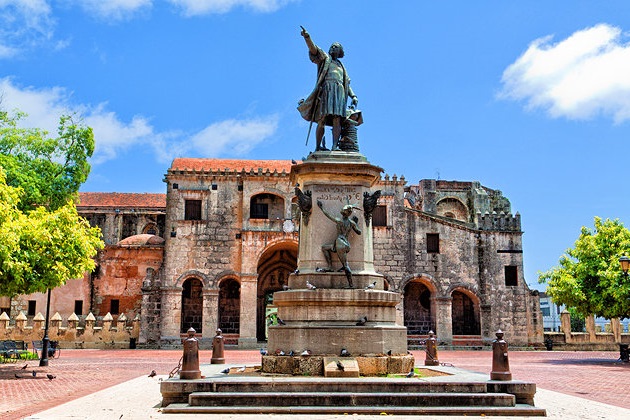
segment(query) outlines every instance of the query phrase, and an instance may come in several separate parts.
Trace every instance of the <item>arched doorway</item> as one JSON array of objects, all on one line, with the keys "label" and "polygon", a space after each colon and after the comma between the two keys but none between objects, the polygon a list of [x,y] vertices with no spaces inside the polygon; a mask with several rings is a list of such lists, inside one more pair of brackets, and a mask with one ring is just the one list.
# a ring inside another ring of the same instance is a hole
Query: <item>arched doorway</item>
[{"label": "arched doorway", "polygon": [[431,290],[423,283],[419,281],[413,281],[406,284],[404,291],[404,324],[407,328],[407,335],[426,335],[431,330],[435,331],[435,327],[431,302]]},{"label": "arched doorway", "polygon": [[452,335],[480,335],[479,309],[479,305],[469,295],[461,291],[456,290],[452,294]]},{"label": "arched doorway", "polygon": [[194,328],[197,333],[202,333],[203,296],[202,292],[203,286],[202,282],[196,278],[190,278],[184,281],[182,293],[181,333],[186,333],[189,328]]},{"label": "arched doorway", "polygon": [[219,293],[219,327],[222,331],[223,334],[239,334],[240,328],[240,285],[235,279],[227,279],[220,282]]},{"label": "arched doorway", "polygon": [[264,342],[267,338],[267,330],[268,318],[272,317],[275,312],[275,308],[273,305],[273,293],[282,290],[284,285],[288,284],[288,277],[297,267],[297,243],[287,241],[272,246],[264,252],[259,261],[257,270],[258,274],[257,293],[257,339]]}]

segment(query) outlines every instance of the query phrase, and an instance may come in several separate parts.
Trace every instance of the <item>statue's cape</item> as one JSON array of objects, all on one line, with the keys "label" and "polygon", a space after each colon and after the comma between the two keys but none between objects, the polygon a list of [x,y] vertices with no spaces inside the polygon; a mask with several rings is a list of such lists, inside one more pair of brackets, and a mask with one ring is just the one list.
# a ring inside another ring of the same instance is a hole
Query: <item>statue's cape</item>
[{"label": "statue's cape", "polygon": [[[315,54],[309,54],[310,60],[318,65],[318,71],[317,82],[313,90],[306,99],[300,101],[297,108],[303,118],[307,121],[311,122],[316,122],[316,104],[319,92],[329,68],[332,58],[320,48],[318,47],[318,52]],[[346,100],[349,90],[350,80],[343,64],[339,61],[343,69],[344,79],[344,90],[346,94]]]}]

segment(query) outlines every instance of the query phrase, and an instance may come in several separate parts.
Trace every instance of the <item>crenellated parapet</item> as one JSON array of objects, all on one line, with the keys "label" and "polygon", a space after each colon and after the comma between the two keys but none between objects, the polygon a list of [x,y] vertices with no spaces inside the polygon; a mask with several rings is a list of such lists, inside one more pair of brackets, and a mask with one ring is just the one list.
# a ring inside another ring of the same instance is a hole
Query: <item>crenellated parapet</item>
[{"label": "crenellated parapet", "polygon": [[481,212],[477,212],[477,223],[478,229],[486,231],[502,231],[521,232],[521,217],[518,212],[513,215],[509,213],[500,212],[498,213],[493,211],[492,213],[486,212],[483,215]]},{"label": "crenellated parapet", "polygon": [[[62,316],[57,312],[50,318],[48,334],[50,340],[58,341],[61,348],[66,349],[81,349],[85,348],[98,349],[129,348],[132,341],[136,342],[139,335],[140,317],[136,316],[132,321],[123,313],[115,319],[109,312],[99,322],[92,313],[88,314],[82,323],[76,314],[70,315],[64,324]],[[32,342],[41,340],[44,334],[45,326],[45,319],[41,312],[35,315],[29,325],[26,315],[21,311],[13,321],[4,311],[0,316],[0,340],[6,340],[23,341],[28,344]]]}]

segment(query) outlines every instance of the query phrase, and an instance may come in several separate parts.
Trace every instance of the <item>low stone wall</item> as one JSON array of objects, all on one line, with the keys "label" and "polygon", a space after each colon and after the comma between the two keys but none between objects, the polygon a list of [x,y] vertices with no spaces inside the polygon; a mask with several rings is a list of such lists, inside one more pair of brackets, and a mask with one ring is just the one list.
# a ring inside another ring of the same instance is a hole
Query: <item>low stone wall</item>
[{"label": "low stone wall", "polygon": [[619,351],[619,344],[630,344],[630,333],[621,333],[620,319],[610,319],[610,332],[597,332],[595,327],[594,316],[590,316],[585,319],[586,332],[571,332],[571,319],[568,311],[561,312],[561,326],[562,332],[544,332],[545,345],[556,350],[583,351]]},{"label": "low stone wall", "polygon": [[[91,312],[79,326],[79,318],[73,313],[65,322],[57,312],[49,321],[48,336],[50,340],[58,341],[60,349],[120,349],[134,347],[139,335],[139,316],[131,321],[123,314],[119,316],[115,322],[111,314],[105,315],[99,325]],[[0,316],[0,340],[8,340],[23,341],[30,346],[33,341],[39,341],[43,339],[45,328],[45,318],[39,312],[28,326],[28,319],[22,312],[12,321],[4,311]]]}]

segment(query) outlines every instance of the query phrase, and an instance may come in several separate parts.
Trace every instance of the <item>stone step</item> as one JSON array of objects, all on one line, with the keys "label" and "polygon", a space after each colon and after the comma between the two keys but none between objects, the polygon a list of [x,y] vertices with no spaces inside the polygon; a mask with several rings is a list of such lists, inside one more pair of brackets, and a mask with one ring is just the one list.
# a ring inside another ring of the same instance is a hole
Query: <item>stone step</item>
[{"label": "stone step", "polygon": [[[255,382],[251,380],[242,380],[226,378],[222,381],[217,380],[205,389],[197,389],[201,391],[232,392],[274,392],[278,393],[293,392],[380,392],[384,391],[383,381],[376,378],[360,378],[360,380],[329,380],[317,378],[319,380],[300,380],[300,378],[277,378],[273,381],[263,381]],[[484,393],[488,390],[486,382],[428,382],[405,378],[388,380],[385,391],[392,392],[418,392],[423,393],[446,392],[471,393]]]},{"label": "stone step", "polygon": [[515,406],[515,395],[496,393],[453,393],[377,392],[288,392],[284,393],[272,392],[194,392],[189,395],[189,406],[296,406],[374,406],[381,407],[404,406],[421,406],[425,407],[446,406],[480,406],[511,407]]},{"label": "stone step", "polygon": [[467,407],[463,406],[457,407],[425,407],[407,406],[387,407],[365,406],[337,406],[333,407],[327,406],[273,406],[221,407],[193,406],[183,403],[173,403],[162,409],[162,413],[197,414],[282,414],[305,415],[309,414],[334,415],[352,414],[373,415],[380,415],[384,413],[388,415],[412,415],[457,416],[517,416],[522,417],[529,416],[546,417],[546,410],[528,405],[517,405],[513,407]]}]

